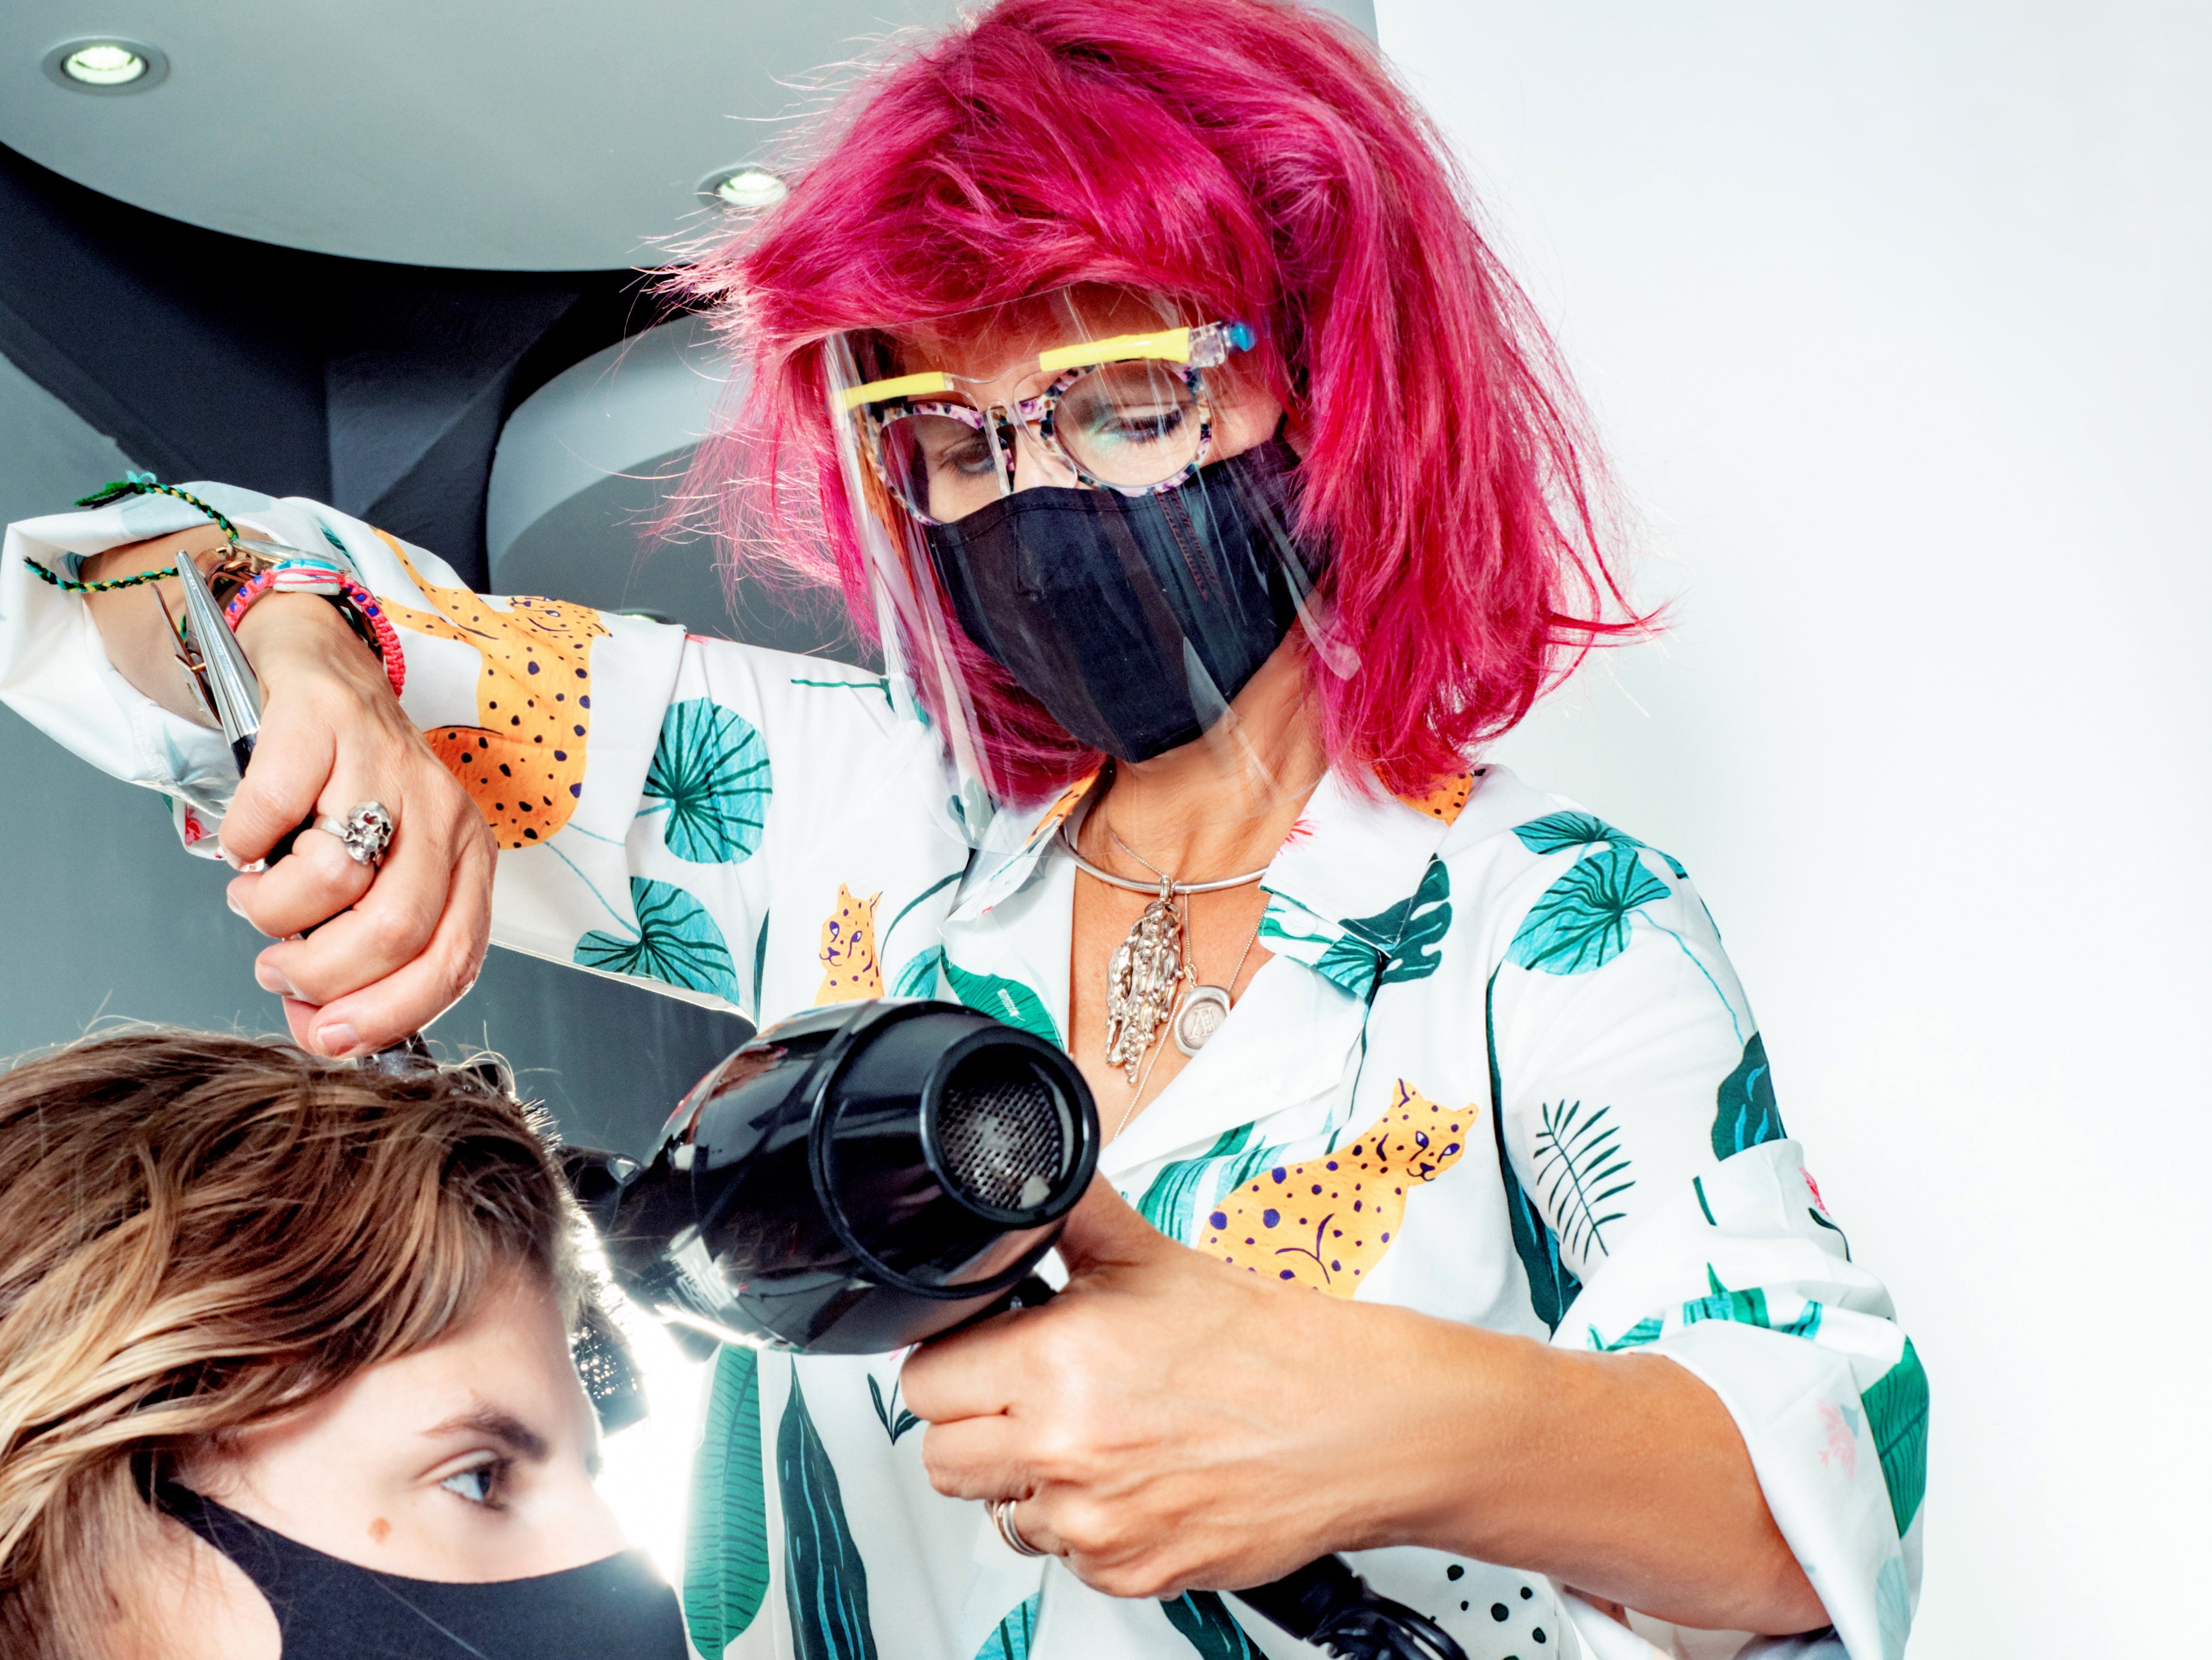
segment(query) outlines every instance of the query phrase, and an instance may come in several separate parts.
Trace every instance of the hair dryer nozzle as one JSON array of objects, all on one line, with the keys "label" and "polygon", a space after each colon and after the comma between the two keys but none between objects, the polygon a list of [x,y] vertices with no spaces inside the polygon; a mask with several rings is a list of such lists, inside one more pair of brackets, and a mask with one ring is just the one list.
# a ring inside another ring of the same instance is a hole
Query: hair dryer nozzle
[{"label": "hair dryer nozzle", "polygon": [[883,1000],[815,1010],[763,1031],[713,1071],[679,1105],[650,1162],[625,1179],[602,1230],[610,1265],[626,1292],[669,1323],[719,1341],[832,1353],[885,1353],[937,1334],[986,1308],[1024,1277],[1049,1248],[1095,1171],[1099,1139],[1096,1111],[1079,1072],[1054,1045],[970,1010],[942,1003]]}]

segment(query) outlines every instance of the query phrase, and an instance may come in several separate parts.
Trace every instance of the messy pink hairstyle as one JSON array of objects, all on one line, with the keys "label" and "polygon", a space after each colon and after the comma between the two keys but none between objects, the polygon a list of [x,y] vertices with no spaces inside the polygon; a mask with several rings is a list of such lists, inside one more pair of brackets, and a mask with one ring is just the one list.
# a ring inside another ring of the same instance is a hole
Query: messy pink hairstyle
[{"label": "messy pink hairstyle", "polygon": [[[1436,130],[1363,39],[1330,16],[1274,0],[1002,0],[969,22],[878,69],[857,91],[784,204],[677,279],[691,297],[720,306],[754,371],[739,423],[702,458],[705,481],[746,473],[768,490],[766,556],[788,577],[842,581],[856,628],[873,635],[864,559],[826,409],[824,337],[846,328],[895,326],[1079,282],[1124,285],[1175,295],[1202,314],[1258,323],[1262,374],[1309,434],[1297,533],[1329,553],[1320,586],[1331,635],[1357,654],[1357,671],[1340,675],[1306,654],[1332,761],[1373,769],[1388,789],[1413,793],[1462,768],[1477,744],[1505,730],[1595,641],[1636,629],[1600,545],[1595,457],[1547,336],[1472,222],[1468,195]],[[1031,798],[1097,763],[1001,673],[975,700],[988,764],[1004,794]],[[761,504],[725,492],[726,511],[757,526]]]}]

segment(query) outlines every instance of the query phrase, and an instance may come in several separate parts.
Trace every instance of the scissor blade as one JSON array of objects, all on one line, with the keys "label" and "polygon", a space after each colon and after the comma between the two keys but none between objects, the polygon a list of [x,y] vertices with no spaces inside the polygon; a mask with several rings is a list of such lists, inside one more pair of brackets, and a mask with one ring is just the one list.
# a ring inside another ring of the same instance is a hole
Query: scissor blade
[{"label": "scissor blade", "polygon": [[188,628],[200,660],[213,710],[243,769],[245,756],[249,755],[260,723],[262,702],[258,681],[217,605],[204,575],[191,558],[180,553],[176,563]]}]

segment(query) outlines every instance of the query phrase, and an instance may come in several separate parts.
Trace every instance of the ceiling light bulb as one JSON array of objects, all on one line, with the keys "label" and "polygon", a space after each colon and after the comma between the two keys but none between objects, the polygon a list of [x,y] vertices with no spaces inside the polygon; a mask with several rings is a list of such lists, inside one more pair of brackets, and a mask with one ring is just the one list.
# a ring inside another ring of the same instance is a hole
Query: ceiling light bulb
[{"label": "ceiling light bulb", "polygon": [[148,70],[147,60],[128,47],[111,41],[85,46],[69,54],[64,60],[64,70],[71,79],[90,85],[106,87],[124,85],[141,78]]},{"label": "ceiling light bulb", "polygon": [[137,95],[164,81],[169,66],[167,56],[160,48],[143,42],[111,36],[82,37],[63,42],[49,50],[41,59],[42,73],[57,86],[74,93],[102,97]]},{"label": "ceiling light bulb", "polygon": [[786,198],[790,190],[785,180],[776,173],[758,167],[744,167],[720,174],[712,180],[708,193],[722,205],[746,209],[762,209],[774,206]]}]

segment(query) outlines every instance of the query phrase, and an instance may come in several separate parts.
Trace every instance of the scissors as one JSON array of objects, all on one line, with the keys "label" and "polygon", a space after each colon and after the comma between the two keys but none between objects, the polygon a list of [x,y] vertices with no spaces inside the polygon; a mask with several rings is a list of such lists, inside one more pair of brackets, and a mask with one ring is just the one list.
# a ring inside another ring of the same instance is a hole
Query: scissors
[{"label": "scissors", "polygon": [[[182,555],[175,562],[183,598],[185,627],[179,629],[170,618],[178,657],[199,705],[221,727],[242,781],[254,752],[264,708],[260,684],[195,560]],[[362,1058],[360,1064],[382,1072],[402,1073],[436,1064],[419,1031]],[[292,852],[299,835],[314,823],[312,816],[281,836],[264,857],[264,866],[272,866]],[[295,551],[276,544],[242,540],[240,544],[259,553],[280,556]]]}]

